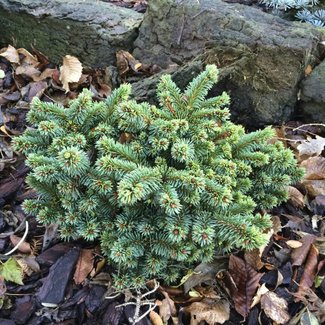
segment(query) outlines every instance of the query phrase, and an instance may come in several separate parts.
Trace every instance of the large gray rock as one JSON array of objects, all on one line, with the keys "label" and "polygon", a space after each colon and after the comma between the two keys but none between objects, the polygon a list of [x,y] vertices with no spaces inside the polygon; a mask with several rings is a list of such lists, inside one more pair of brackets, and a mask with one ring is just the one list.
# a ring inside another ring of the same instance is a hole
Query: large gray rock
[{"label": "large gray rock", "polygon": [[[145,62],[158,64],[165,68],[176,63],[180,65],[192,65],[191,61],[195,58],[204,64],[209,63],[214,63],[221,69],[220,82],[216,90],[227,90],[231,95],[232,99],[231,110],[235,120],[250,126],[258,126],[271,123],[280,123],[289,119],[293,112],[297,102],[298,85],[304,74],[304,70],[307,64],[313,64],[319,56],[318,44],[324,37],[325,33],[306,24],[289,22],[248,6],[237,4],[229,4],[219,0],[151,0],[136,41],[134,55]],[[188,75],[183,77],[188,80]],[[135,86],[140,88],[139,84]]]},{"label": "large gray rock", "polygon": [[312,122],[321,123],[325,123],[325,60],[317,66],[307,78],[302,81],[301,86],[301,101],[300,106],[304,115],[307,121]]},{"label": "large gray rock", "polygon": [[5,46],[14,42],[17,46],[29,48],[31,44],[44,53],[54,62],[61,62],[63,56],[68,54],[77,56],[85,65],[96,66],[103,66],[115,63],[115,54],[117,50],[132,50],[134,40],[137,36],[137,30],[142,20],[143,15],[132,10],[120,7],[104,2],[92,0],[0,0],[0,45]]}]

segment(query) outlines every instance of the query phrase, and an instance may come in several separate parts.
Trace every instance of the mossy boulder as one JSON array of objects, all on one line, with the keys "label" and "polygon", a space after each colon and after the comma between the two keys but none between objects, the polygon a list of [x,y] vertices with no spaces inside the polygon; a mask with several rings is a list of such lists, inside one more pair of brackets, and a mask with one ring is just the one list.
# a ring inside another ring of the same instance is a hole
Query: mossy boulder
[{"label": "mossy boulder", "polygon": [[[134,55],[146,62],[158,64],[165,68],[177,64],[182,66],[186,65],[190,66],[197,65],[197,61],[207,64],[216,64],[220,70],[220,89],[225,89],[231,93],[233,100],[231,106],[232,116],[237,121],[255,127],[266,124],[280,123],[290,119],[296,108],[299,83],[304,76],[304,71],[308,64],[313,64],[321,57],[322,47],[320,41],[325,37],[325,31],[302,23],[290,22],[278,17],[263,12],[256,8],[239,4],[231,4],[218,0],[191,0],[187,1],[167,0],[150,0],[149,7],[139,31],[139,36],[136,41]],[[190,80],[193,76],[184,75],[181,79]],[[191,68],[183,71],[192,71]]]},{"label": "mossy boulder", "polygon": [[301,111],[308,122],[325,123],[325,60],[319,64],[319,65],[315,67],[311,74],[304,79],[301,84],[301,100],[300,105]]},{"label": "mossy boulder", "polygon": [[77,56],[84,65],[95,66],[102,66],[114,64],[117,50],[132,50],[134,41],[137,36],[137,30],[142,20],[143,15],[132,10],[116,6],[112,4],[100,1],[88,0],[0,0],[0,26],[1,34],[0,45],[5,46],[10,44],[29,49],[32,45],[49,56],[52,62],[61,62],[63,56],[68,54]]}]

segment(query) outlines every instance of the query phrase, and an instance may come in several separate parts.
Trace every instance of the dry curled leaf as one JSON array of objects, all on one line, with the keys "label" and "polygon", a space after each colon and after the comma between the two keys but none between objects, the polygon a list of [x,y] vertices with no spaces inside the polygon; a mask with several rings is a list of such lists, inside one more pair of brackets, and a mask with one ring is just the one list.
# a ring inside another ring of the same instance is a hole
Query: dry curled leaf
[{"label": "dry curled leaf", "polygon": [[1,52],[0,55],[1,56],[7,59],[10,63],[14,63],[18,64],[19,62],[19,54],[15,48],[13,46],[9,45],[6,49]]},{"label": "dry curled leaf", "polygon": [[314,139],[309,137],[305,140],[299,145],[298,144],[297,148],[299,152],[299,156],[319,156],[322,152],[324,150],[325,142],[325,138],[318,136],[317,135]]},{"label": "dry curled leaf", "polygon": [[153,325],[164,325],[162,318],[154,311],[152,310],[149,315],[150,317],[150,319]]},{"label": "dry curled leaf", "polygon": [[265,283],[263,283],[258,289],[255,296],[254,295],[252,303],[250,307],[251,308],[252,308],[260,302],[262,296],[270,290],[266,287]]},{"label": "dry curled leaf", "polygon": [[198,325],[201,321],[205,321],[208,325],[213,325],[217,323],[222,324],[229,319],[230,313],[230,309],[229,302],[225,300],[219,300],[206,298],[201,301],[192,303],[190,306],[184,308],[183,310],[191,315],[191,325]]},{"label": "dry curled leaf", "polygon": [[82,65],[80,61],[76,57],[68,55],[66,55],[63,59],[63,64],[60,68],[60,81],[61,81],[66,92],[70,92],[69,83],[75,82],[78,82],[80,78],[82,75]]},{"label": "dry curled leaf", "polygon": [[303,180],[302,182],[304,186],[310,197],[314,198],[315,197],[321,195],[325,195],[325,179],[321,179],[323,180]]},{"label": "dry curled leaf", "polygon": [[287,246],[289,246],[291,248],[298,248],[302,246],[303,245],[302,242],[295,240],[290,240],[286,241]]},{"label": "dry curled leaf", "polygon": [[261,298],[261,308],[265,313],[271,319],[278,324],[284,324],[289,321],[290,317],[288,313],[286,300],[278,296],[276,293],[268,291]]},{"label": "dry curled leaf", "polygon": [[202,283],[214,280],[216,275],[219,271],[224,270],[227,268],[228,264],[228,258],[226,257],[216,257],[214,261],[207,263],[203,262],[197,266],[184,283],[184,292],[186,293],[192,288]]},{"label": "dry curled leaf", "polygon": [[301,167],[305,168],[305,175],[302,182],[310,196],[315,197],[319,195],[325,195],[325,157],[311,157],[301,162]]},{"label": "dry curled leaf", "polygon": [[303,208],[305,204],[304,200],[304,196],[297,188],[290,186],[288,188],[289,200],[293,205],[294,206],[298,208]]},{"label": "dry curled leaf", "polygon": [[301,167],[305,168],[305,173],[304,180],[320,180],[325,179],[325,158],[323,157],[311,157],[301,162]]},{"label": "dry curled leaf", "polygon": [[165,298],[161,301],[161,303],[159,307],[159,314],[164,323],[167,323],[169,319],[173,316],[176,316],[176,308],[174,302],[169,296],[167,292],[164,291],[162,292]]},{"label": "dry curled leaf", "polygon": [[32,79],[35,77],[38,77],[41,73],[40,71],[31,65],[19,65],[15,71],[15,74],[18,75],[22,75],[28,77]]},{"label": "dry curled leaf", "polygon": [[316,236],[309,234],[300,239],[303,245],[293,250],[292,254],[291,255],[292,265],[295,266],[299,266],[303,264],[307,256],[310,249],[311,245],[315,242]]},{"label": "dry curled leaf", "polygon": [[117,63],[118,71],[120,76],[122,76],[126,74],[130,69],[130,68],[135,72],[136,72],[141,68],[142,64],[132,56],[129,52],[121,50],[116,53]]},{"label": "dry curled leaf", "polygon": [[[31,254],[32,250],[31,249],[30,244],[25,241],[24,241],[19,245],[18,249],[21,253],[30,254]],[[21,238],[13,234],[11,235],[10,236],[10,240],[13,246],[15,247],[20,242]]]},{"label": "dry curled leaf", "polygon": [[304,266],[304,271],[301,278],[299,287],[298,292],[304,288],[308,287],[309,288],[313,286],[314,280],[316,276],[318,263],[318,257],[319,253],[318,250],[315,245],[311,244],[309,252],[306,262]]},{"label": "dry curled leaf", "polygon": [[20,48],[16,50],[19,54],[23,56],[23,58],[21,60],[21,64],[23,64],[30,65],[34,67],[40,64],[36,56],[32,55],[30,52],[23,48]]},{"label": "dry curled leaf", "polygon": [[21,257],[17,258],[17,263],[19,264],[23,271],[23,273],[29,276],[34,272],[38,272],[40,271],[40,267],[38,263],[36,260],[35,256],[23,256],[25,257]]},{"label": "dry curled leaf", "polygon": [[33,76],[32,79],[35,81],[42,81],[48,78],[52,78],[53,74],[53,73],[59,71],[56,69],[52,69],[48,68],[44,70],[41,74],[37,76]]}]

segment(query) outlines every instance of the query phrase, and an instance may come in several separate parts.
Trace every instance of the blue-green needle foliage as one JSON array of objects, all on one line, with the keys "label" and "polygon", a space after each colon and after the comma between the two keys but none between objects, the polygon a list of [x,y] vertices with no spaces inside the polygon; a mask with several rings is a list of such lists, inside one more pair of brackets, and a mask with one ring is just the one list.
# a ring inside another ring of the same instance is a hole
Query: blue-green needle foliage
[{"label": "blue-green needle foliage", "polygon": [[269,142],[274,135],[271,128],[246,134],[242,126],[236,125],[229,120],[229,96],[225,93],[217,97],[206,99],[208,92],[217,81],[218,72],[215,66],[211,65],[189,84],[185,91],[181,92],[168,74],[162,77],[157,90],[160,105],[157,107],[127,99],[132,88],[126,84],[115,90],[105,102],[94,102],[90,92],[85,90],[65,108],[57,104],[42,102],[36,98],[28,115],[28,122],[35,127],[27,129],[23,135],[15,139],[15,146],[27,155],[27,163],[32,170],[27,179],[28,184],[38,192],[40,198],[24,201],[24,208],[28,213],[35,214],[40,222],[47,224],[55,222],[59,224],[61,236],[66,239],[82,237],[88,240],[99,238],[103,251],[117,270],[115,281],[117,287],[143,284],[146,279],[157,277],[169,282],[177,280],[186,267],[194,263],[211,260],[216,249],[246,248],[250,249],[261,246],[266,240],[264,232],[270,225],[269,217],[255,211],[272,208],[287,198],[286,186],[301,179],[302,171],[298,168],[292,153],[279,142]]}]

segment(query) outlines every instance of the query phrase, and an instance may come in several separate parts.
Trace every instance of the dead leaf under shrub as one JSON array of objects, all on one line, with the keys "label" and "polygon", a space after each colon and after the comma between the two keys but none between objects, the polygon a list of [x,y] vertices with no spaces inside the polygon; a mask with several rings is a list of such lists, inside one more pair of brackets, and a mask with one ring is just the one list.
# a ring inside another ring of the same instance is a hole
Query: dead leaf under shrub
[{"label": "dead leaf under shrub", "polygon": [[217,323],[222,324],[229,319],[230,315],[230,309],[229,302],[225,300],[215,300],[206,298],[201,301],[192,303],[190,306],[184,308],[183,310],[191,315],[191,321],[190,325],[199,325],[201,321],[205,321],[208,325],[213,325]]},{"label": "dead leaf under shrub", "polygon": [[78,82],[80,78],[82,75],[82,65],[78,58],[74,57],[75,56],[66,55],[63,59],[63,64],[60,68],[60,81],[61,81],[66,92],[70,92],[69,83]]},{"label": "dead leaf under shrub", "polygon": [[15,48],[13,46],[9,45],[9,46],[1,51],[0,56],[4,57],[5,58],[11,63],[18,64],[19,62],[19,54]]},{"label": "dead leaf under shrub", "polygon": [[276,293],[268,291],[261,297],[261,308],[265,313],[271,319],[278,324],[284,324],[290,320],[290,316],[288,313],[286,300],[278,296]]},{"label": "dead leaf under shrub", "polygon": [[229,271],[236,285],[237,289],[236,291],[231,293],[233,299],[235,304],[235,308],[237,312],[245,318],[248,314],[252,301],[254,295],[257,289],[260,278],[264,275],[261,273],[259,273],[253,269],[254,268],[240,258],[233,255],[231,255],[229,261]]}]

